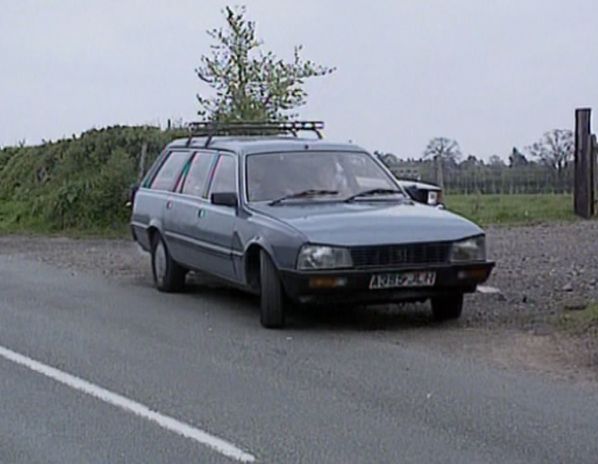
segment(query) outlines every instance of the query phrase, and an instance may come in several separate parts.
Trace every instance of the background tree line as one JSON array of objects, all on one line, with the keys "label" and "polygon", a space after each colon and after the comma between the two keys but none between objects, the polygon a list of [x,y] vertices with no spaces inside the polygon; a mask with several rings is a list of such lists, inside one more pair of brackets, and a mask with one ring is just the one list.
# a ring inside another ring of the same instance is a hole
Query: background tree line
[{"label": "background tree line", "polygon": [[573,133],[569,130],[555,129],[544,134],[539,140],[522,151],[514,147],[505,159],[497,155],[491,156],[487,161],[472,155],[464,156],[457,141],[443,137],[434,138],[429,142],[420,158],[401,159],[391,153],[376,153],[399,178],[411,178],[436,183],[443,186],[448,193],[570,193],[573,188],[573,167],[574,145]]}]

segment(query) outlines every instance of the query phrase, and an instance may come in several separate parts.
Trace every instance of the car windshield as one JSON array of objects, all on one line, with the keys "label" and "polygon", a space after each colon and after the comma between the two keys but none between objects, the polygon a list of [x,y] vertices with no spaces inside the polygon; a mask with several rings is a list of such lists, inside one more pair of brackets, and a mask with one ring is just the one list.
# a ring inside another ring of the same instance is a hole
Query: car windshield
[{"label": "car windshield", "polygon": [[[308,199],[343,199],[358,195],[362,192],[379,190],[379,196],[388,196],[394,192],[401,192],[400,188],[385,171],[367,153],[351,152],[316,152],[302,153],[293,152],[289,153],[261,154],[247,156],[247,192],[249,201],[274,201],[284,199],[300,199],[304,201]],[[371,199],[374,195],[370,194],[366,196]]]}]

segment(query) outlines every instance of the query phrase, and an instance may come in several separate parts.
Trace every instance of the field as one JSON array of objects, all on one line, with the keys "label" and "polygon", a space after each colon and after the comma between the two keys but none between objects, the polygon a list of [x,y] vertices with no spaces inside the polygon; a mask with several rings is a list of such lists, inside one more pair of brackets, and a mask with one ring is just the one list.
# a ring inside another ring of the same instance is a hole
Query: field
[{"label": "field", "polygon": [[573,213],[573,197],[569,194],[507,194],[497,195],[488,194],[484,195],[447,195],[445,200],[448,209],[464,216],[482,225],[528,225],[549,222],[556,222],[571,221],[577,219]]}]

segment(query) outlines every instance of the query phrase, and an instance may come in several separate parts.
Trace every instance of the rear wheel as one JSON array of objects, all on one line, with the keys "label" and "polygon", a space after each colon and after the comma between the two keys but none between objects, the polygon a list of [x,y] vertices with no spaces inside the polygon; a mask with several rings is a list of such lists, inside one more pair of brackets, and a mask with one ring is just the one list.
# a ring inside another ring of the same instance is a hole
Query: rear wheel
[{"label": "rear wheel", "polygon": [[459,318],[461,316],[463,307],[463,294],[459,293],[452,294],[441,297],[432,298],[431,303],[433,315],[435,320],[440,321],[454,320]]},{"label": "rear wheel", "polygon": [[171,256],[161,235],[158,232],[154,237],[152,249],[152,268],[155,285],[159,291],[168,292],[176,292],[180,291],[184,288],[187,270],[174,261]]},{"label": "rear wheel", "polygon": [[266,328],[283,328],[285,320],[285,296],[279,274],[272,260],[266,252],[261,251],[260,256],[260,276],[261,298],[261,310],[260,317],[262,326]]}]

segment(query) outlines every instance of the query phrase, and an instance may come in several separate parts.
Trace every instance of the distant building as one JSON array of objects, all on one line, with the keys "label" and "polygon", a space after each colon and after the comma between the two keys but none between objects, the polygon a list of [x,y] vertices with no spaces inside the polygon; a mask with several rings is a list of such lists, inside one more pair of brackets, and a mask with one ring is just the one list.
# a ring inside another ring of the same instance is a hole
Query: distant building
[{"label": "distant building", "polygon": [[421,170],[421,162],[413,160],[408,160],[400,159],[395,155],[391,153],[385,153],[374,152],[379,158],[393,173],[397,178],[409,180],[421,180],[422,175]]},{"label": "distant building", "polygon": [[401,162],[400,162],[390,167],[390,168],[395,176],[402,179],[415,180],[421,180],[421,171],[419,166],[411,162]]}]

